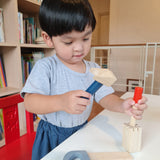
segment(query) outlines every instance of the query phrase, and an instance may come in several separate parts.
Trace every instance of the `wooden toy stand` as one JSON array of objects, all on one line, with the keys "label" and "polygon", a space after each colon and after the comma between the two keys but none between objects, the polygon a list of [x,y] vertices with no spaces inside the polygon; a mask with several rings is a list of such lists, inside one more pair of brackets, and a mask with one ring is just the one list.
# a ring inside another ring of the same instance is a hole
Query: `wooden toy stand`
[{"label": "wooden toy stand", "polygon": [[25,135],[21,136],[20,135],[19,119],[18,112],[18,103],[19,103],[23,102],[23,98],[21,98],[19,94],[14,94],[16,95],[11,95],[6,97],[0,98],[0,109],[3,109],[3,113],[4,129],[5,142],[5,146],[1,147],[0,150],[0,159],[3,160],[27,160],[31,159],[31,155],[33,143],[34,143],[35,135],[33,124],[33,114],[30,113],[26,111],[26,120],[27,132]]}]

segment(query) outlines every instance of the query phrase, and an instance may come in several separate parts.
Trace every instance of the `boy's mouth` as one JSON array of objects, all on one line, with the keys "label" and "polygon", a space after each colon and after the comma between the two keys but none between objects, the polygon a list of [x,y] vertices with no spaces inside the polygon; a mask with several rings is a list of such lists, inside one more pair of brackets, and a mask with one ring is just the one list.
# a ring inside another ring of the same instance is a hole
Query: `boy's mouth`
[{"label": "boy's mouth", "polygon": [[73,56],[78,58],[83,56],[83,54],[77,54],[79,55],[75,55]]}]

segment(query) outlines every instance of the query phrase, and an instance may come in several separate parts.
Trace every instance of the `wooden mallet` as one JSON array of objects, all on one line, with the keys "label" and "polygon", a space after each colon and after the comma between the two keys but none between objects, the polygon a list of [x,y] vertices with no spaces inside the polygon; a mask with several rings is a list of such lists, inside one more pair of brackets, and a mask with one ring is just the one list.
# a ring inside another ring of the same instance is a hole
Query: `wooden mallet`
[{"label": "wooden mallet", "polygon": [[[130,123],[128,123],[124,124],[123,131],[123,139],[122,143],[123,147],[127,150],[126,151],[133,153],[133,152],[137,152],[141,150],[142,133],[142,128],[137,125],[136,122],[135,118],[132,116],[130,120]],[[143,98],[142,97],[143,88],[139,87],[136,87],[135,89],[133,101],[134,99],[135,103],[137,103],[139,99]],[[135,109],[137,109],[134,106],[132,107]]]},{"label": "wooden mallet", "polygon": [[[114,74],[109,69],[97,68],[91,68],[91,70],[90,70],[93,75],[94,75],[93,79],[96,80],[87,88],[86,92],[90,93],[92,95],[103,85],[105,85],[109,87],[117,80]],[[84,98],[88,99],[86,97],[82,97],[80,98]]]}]

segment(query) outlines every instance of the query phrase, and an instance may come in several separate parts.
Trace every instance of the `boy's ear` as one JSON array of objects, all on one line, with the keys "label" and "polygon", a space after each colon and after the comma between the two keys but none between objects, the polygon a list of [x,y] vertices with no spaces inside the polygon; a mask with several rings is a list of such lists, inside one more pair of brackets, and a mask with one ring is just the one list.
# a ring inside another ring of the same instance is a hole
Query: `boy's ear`
[{"label": "boy's ear", "polygon": [[44,31],[42,31],[41,34],[43,38],[45,43],[50,47],[53,47],[53,43],[49,35]]}]

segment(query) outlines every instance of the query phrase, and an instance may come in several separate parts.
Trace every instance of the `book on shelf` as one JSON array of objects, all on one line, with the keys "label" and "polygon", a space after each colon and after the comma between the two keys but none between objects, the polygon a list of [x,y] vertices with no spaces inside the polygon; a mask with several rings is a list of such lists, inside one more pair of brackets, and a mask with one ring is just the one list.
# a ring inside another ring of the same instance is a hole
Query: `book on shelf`
[{"label": "book on shelf", "polygon": [[0,42],[4,42],[5,41],[4,36],[4,27],[3,14],[3,10],[4,9],[0,8]]},{"label": "book on shelf", "polygon": [[44,0],[34,0],[32,1],[38,2],[42,2]]},{"label": "book on shelf", "polygon": [[0,57],[0,88],[2,88],[7,87],[7,83],[5,71],[3,60],[3,56],[1,54]]},{"label": "book on shelf", "polygon": [[19,12],[18,13],[18,23],[19,37],[19,41],[20,43],[24,43],[24,40],[23,27],[24,29],[23,24],[23,13]]},{"label": "book on shelf", "polygon": [[42,2],[44,0],[35,0],[38,2]]},{"label": "book on shelf", "polygon": [[22,53],[21,60],[22,64],[21,62],[22,66],[22,76],[23,84],[24,84],[33,67],[34,65],[38,60],[43,58],[44,57],[44,53],[40,51],[41,52],[34,52]]},{"label": "book on shelf", "polygon": [[36,25],[35,21],[35,17],[26,17],[28,18],[24,18],[23,21],[23,28],[24,42],[27,43],[32,44],[36,42],[34,41],[38,38],[36,37],[40,37],[41,36],[41,32],[40,28]]},{"label": "book on shelf", "polygon": [[37,20],[36,17],[27,17],[23,16],[23,13],[19,12],[18,13],[18,25],[19,35],[19,39],[20,43],[23,43],[34,44],[36,39],[41,36],[41,31],[40,27],[37,26],[35,22]]}]

